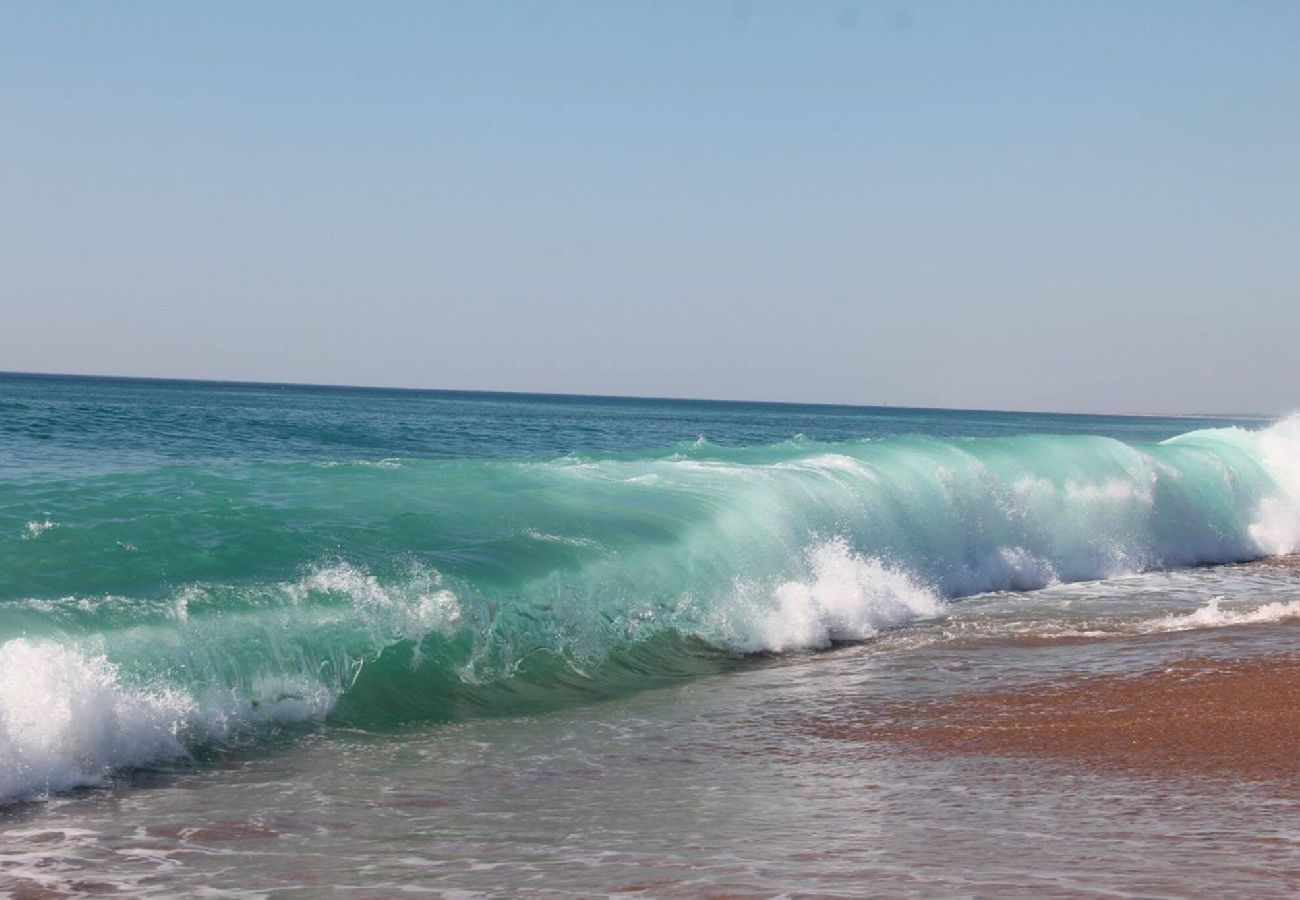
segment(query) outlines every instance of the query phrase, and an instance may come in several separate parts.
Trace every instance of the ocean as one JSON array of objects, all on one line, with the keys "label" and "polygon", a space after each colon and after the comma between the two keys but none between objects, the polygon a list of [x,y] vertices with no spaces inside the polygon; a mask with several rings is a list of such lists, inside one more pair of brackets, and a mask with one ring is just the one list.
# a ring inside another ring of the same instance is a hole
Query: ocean
[{"label": "ocean", "polygon": [[1300,602],[1297,571],[1259,561],[1300,550],[1300,418],[1125,417],[218,383],[0,374],[0,892],[120,890],[157,895],[388,895],[400,889],[476,894],[833,895],[1281,893],[1295,887],[1300,802],[1248,784],[1213,791],[1187,778],[1120,777],[994,758],[950,757],[830,739],[816,725],[969,690],[1149,669],[1180,658],[1242,657],[1291,649]]}]

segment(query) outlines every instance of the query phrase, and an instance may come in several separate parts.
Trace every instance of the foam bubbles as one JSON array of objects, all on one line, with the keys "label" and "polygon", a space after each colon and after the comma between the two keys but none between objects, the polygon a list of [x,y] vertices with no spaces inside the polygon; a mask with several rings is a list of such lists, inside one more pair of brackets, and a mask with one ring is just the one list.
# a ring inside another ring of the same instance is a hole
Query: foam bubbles
[{"label": "foam bubbles", "polygon": [[1278,486],[1279,494],[1263,499],[1248,530],[1264,555],[1283,555],[1300,551],[1300,413],[1252,435],[1256,451],[1264,466]]},{"label": "foam bubbles", "polygon": [[99,653],[52,641],[17,638],[0,645],[0,803],[43,796],[77,787],[101,785],[114,770],[189,757],[188,745],[199,741],[226,740],[237,730],[256,724],[297,722],[323,717],[335,702],[336,696],[322,685],[288,675],[268,674],[258,679],[251,696],[239,696],[229,689],[214,686],[198,695],[177,687],[136,686],[128,683],[117,666]]},{"label": "foam bubbles", "polygon": [[1170,632],[1248,624],[1265,624],[1300,618],[1300,601],[1275,601],[1248,609],[1223,608],[1223,597],[1214,597],[1203,606],[1189,613],[1166,616],[1144,623],[1140,630],[1151,633]]},{"label": "foam bubbles", "polygon": [[114,768],[183,757],[186,753],[179,735],[196,710],[193,699],[183,692],[168,690],[153,691],[129,688],[119,681],[117,668],[104,658],[52,642],[15,639],[0,645],[0,801],[41,795],[78,786],[99,784]]},{"label": "foam bubbles", "polygon": [[25,539],[33,539],[48,531],[59,527],[59,523],[46,518],[45,519],[28,521],[25,526],[23,537]]},{"label": "foam bubbles", "polygon": [[877,559],[864,557],[854,552],[843,539],[834,539],[814,546],[805,554],[809,575],[805,580],[791,580],[776,585],[768,602],[757,596],[759,589],[751,585],[738,585],[736,602],[726,608],[731,618],[726,629],[735,648],[747,652],[763,651],[778,652],[808,648],[825,648],[835,641],[868,639],[882,629],[941,614],[943,603],[936,593],[913,580],[909,575]]},{"label": "foam bubbles", "polygon": [[460,606],[454,594],[442,586],[441,577],[436,571],[423,569],[413,570],[400,590],[386,587],[376,577],[348,564],[338,564],[316,570],[297,583],[287,588],[289,594],[298,602],[311,593],[344,595],[348,600],[354,612],[373,629],[388,631],[391,639],[417,640],[432,631],[451,629],[461,616]]}]

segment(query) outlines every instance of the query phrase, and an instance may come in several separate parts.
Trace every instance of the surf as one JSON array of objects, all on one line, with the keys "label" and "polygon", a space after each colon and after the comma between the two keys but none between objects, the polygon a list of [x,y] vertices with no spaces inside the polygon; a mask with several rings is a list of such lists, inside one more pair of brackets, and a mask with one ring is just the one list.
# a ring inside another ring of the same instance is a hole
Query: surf
[{"label": "surf", "polygon": [[122,767],[180,758],[303,723],[340,723],[367,728],[544,710],[725,670],[757,655],[819,649],[943,615],[961,597],[1201,564],[1243,561],[1300,549],[1300,417],[1261,428],[1199,429],[1159,443],[1135,445],[1104,437],[1033,435],[968,438],[905,436],[838,443],[798,439],[752,448],[686,442],[661,451],[568,455],[553,459],[376,460],[165,466],[0,488],[0,751],[0,796],[16,799],[103,781]]}]

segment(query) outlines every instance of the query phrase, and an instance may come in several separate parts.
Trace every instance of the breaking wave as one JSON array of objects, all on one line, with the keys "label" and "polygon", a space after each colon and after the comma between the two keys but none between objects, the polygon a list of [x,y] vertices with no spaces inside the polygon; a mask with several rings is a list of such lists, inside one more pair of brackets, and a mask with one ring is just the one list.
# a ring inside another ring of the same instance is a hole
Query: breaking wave
[{"label": "breaking wave", "polygon": [[[895,438],[838,445],[798,440],[770,447],[722,448],[700,441],[655,454],[563,458],[549,462],[385,460],[383,465],[252,464],[222,471],[167,469],[46,484],[0,542],[0,798],[18,798],[99,782],[120,767],[179,757],[284,723],[335,720],[366,726],[525,711],[605,696],[741,665],[748,655],[822,648],[942,614],[953,598],[1188,565],[1246,560],[1300,549],[1300,418],[1255,431],[1215,428],[1140,447],[1101,437]],[[1211,607],[1188,616],[1187,627],[1254,620]],[[1290,607],[1252,615],[1292,615]]]}]

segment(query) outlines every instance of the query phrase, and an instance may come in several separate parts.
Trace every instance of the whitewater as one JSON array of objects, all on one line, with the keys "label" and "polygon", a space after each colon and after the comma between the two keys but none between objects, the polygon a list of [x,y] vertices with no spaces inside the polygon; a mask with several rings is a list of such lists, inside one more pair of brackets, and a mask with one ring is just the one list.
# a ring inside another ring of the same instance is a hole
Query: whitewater
[{"label": "whitewater", "polygon": [[[605,401],[330,391],[11,378],[5,384],[0,497],[0,800],[39,798],[80,786],[105,784],[123,770],[260,744],[308,726],[376,729],[543,712],[733,670],[737,665],[899,633],[944,641],[986,595],[1022,597],[1014,634],[1051,634],[1063,628],[1053,592],[1071,584],[1290,554],[1300,549],[1300,420],[1229,423],[888,411]],[[1181,608],[1097,602],[1076,633],[1190,628],[1286,618],[1297,608],[1288,599],[1221,611],[1219,596],[1193,594]]]}]

